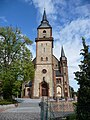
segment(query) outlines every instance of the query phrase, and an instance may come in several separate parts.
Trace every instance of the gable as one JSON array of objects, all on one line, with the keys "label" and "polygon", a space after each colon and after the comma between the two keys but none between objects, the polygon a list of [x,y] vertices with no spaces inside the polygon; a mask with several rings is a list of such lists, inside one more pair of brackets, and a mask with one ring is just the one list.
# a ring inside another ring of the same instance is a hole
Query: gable
[{"label": "gable", "polygon": [[60,67],[60,62],[53,54],[53,63],[54,69],[60,69],[60,68],[59,65]]}]

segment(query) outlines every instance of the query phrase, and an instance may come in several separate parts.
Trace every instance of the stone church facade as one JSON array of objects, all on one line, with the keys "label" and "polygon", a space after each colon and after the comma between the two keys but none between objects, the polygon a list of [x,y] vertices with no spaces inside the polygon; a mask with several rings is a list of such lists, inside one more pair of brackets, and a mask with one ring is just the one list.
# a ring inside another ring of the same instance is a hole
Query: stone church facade
[{"label": "stone church facade", "polygon": [[23,85],[24,94],[23,96],[35,98],[41,98],[43,96],[47,96],[51,98],[55,97],[70,97],[69,91],[69,87],[68,72],[67,59],[65,55],[63,47],[62,46],[60,60],[57,59],[53,54],[53,43],[54,41],[52,35],[52,29],[51,25],[50,25],[48,20],[47,19],[46,12],[44,9],[44,11],[41,23],[38,27],[37,30],[37,38],[35,39],[36,45],[36,57],[33,61],[33,63],[35,67],[35,76],[33,82],[25,83]]}]

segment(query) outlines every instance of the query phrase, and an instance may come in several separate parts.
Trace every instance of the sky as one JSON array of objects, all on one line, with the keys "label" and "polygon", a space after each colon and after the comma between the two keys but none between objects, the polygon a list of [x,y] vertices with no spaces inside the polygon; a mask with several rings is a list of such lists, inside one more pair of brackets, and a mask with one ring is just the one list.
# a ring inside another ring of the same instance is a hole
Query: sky
[{"label": "sky", "polygon": [[78,86],[76,80],[74,80],[75,77],[73,73],[80,69],[79,68],[78,65],[79,65],[81,60],[80,51],[82,48],[82,36],[85,37],[86,41],[87,44],[90,45],[90,0],[0,0],[0,27],[5,26],[11,26],[20,28],[20,29],[24,35],[28,36],[33,42],[32,46],[30,46],[30,49],[33,55],[33,59],[36,55],[36,48],[35,39],[37,36],[37,27],[39,26],[42,19],[42,15],[45,7],[47,18],[49,22],[52,27],[54,42],[54,47],[53,52],[55,56],[59,59],[60,59],[61,53],[61,48],[63,44],[63,46],[68,62],[69,82],[71,87],[72,86],[73,87],[76,92],[78,88]]}]

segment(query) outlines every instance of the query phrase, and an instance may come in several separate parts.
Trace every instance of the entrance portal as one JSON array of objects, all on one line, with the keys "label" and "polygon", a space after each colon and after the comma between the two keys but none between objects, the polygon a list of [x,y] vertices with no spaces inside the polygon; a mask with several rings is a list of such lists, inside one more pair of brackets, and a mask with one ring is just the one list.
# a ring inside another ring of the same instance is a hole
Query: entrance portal
[{"label": "entrance portal", "polygon": [[47,84],[44,80],[41,84],[42,92],[41,90],[42,96],[48,96],[48,82]]}]

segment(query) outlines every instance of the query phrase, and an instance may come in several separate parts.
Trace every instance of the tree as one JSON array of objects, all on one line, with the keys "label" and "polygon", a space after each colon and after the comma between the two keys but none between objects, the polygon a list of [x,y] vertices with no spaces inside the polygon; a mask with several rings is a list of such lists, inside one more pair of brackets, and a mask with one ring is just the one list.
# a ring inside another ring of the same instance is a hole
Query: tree
[{"label": "tree", "polygon": [[2,86],[3,92],[3,97],[6,99],[12,99],[12,95],[13,95],[12,91],[15,81],[19,80],[26,81],[32,80],[34,76],[34,67],[31,61],[32,59],[32,55],[30,51],[27,47],[28,44],[29,46],[33,43],[32,42],[29,38],[22,34],[20,30],[18,28],[8,27],[1,27],[0,30],[0,80],[2,80],[3,84],[3,88]]},{"label": "tree", "polygon": [[76,78],[75,79],[79,82],[77,83],[81,86],[80,87],[78,91],[78,95],[77,108],[77,119],[80,120],[90,120],[90,56],[89,47],[90,46],[86,45],[85,40],[86,39],[82,38],[83,48],[81,51],[82,51],[81,54],[83,56],[83,60],[81,61],[81,65],[79,65],[80,71],[75,72],[75,74]]},{"label": "tree", "polygon": [[12,91],[14,96],[16,97],[20,97],[21,95],[22,83],[19,79],[18,81],[15,81],[14,84]]},{"label": "tree", "polygon": [[69,86],[70,96],[70,98],[74,98],[74,92],[75,94],[73,87]]},{"label": "tree", "polygon": [[3,91],[2,88],[3,85],[1,79],[0,82],[0,98],[2,98]]}]

